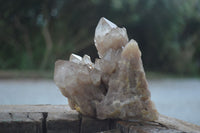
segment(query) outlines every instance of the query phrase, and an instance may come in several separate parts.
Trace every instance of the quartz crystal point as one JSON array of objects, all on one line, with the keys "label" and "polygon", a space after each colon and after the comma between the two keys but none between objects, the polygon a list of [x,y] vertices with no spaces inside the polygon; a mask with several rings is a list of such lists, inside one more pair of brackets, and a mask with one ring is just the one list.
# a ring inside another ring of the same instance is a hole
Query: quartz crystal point
[{"label": "quartz crystal point", "polygon": [[128,38],[127,33],[125,28],[120,28],[118,27],[114,24],[108,20],[104,18],[101,18],[96,28],[95,33],[95,37],[94,39],[95,45],[98,51],[99,56],[102,57],[106,52],[108,50],[111,48],[116,50],[122,48],[120,47],[125,46],[128,41]]},{"label": "quartz crystal point", "polygon": [[152,121],[158,119],[158,114],[150,98],[150,93],[146,79],[141,58],[141,53],[138,45],[136,41],[132,39],[129,42],[125,28],[119,28],[114,24],[105,18],[101,18],[97,26],[95,33],[95,45],[98,51],[100,59],[96,59],[95,63],[92,63],[89,56],[85,55],[83,58],[77,55],[72,54],[69,61],[60,60],[55,62],[55,68],[54,79],[56,84],[60,89],[63,95],[67,97],[70,107],[85,115],[102,119],[113,118],[127,120],[147,120]]}]

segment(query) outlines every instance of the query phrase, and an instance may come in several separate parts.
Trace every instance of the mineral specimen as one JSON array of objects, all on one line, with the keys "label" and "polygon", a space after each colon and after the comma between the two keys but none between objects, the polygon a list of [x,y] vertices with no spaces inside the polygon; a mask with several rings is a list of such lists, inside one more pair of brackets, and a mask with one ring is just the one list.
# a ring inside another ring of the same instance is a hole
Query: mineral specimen
[{"label": "mineral specimen", "polygon": [[76,110],[82,114],[85,115],[102,119],[113,118],[127,120],[155,120],[158,118],[158,114],[150,98],[150,93],[146,79],[141,58],[141,53],[139,49],[138,45],[136,41],[132,39],[129,42],[127,35],[126,28],[120,28],[105,18],[101,18],[98,24],[95,32],[95,36],[94,40],[100,59],[96,59],[95,63],[92,63],[90,57],[87,55],[83,56],[83,58],[75,54],[71,54],[69,61],[61,60],[56,61],[55,65],[55,69],[54,78],[56,84],[60,89],[63,95],[68,98],[68,102],[71,108]]}]

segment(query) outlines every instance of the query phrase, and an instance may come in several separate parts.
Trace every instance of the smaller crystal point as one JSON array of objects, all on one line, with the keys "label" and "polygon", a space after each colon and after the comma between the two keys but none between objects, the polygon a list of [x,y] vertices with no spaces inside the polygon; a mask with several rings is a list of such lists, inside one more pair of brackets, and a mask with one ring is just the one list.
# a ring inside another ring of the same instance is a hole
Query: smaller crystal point
[{"label": "smaller crystal point", "polygon": [[92,64],[90,56],[86,55],[84,55],[83,58],[82,62],[83,60],[83,64]]},{"label": "smaller crystal point", "polygon": [[124,57],[128,59],[133,59],[133,58],[137,60],[140,59],[141,55],[141,53],[137,43],[135,40],[131,39],[126,45],[123,50],[121,54],[123,58]]},{"label": "smaller crystal point", "polygon": [[81,57],[78,55],[72,53],[70,56],[69,61],[76,63],[80,63],[82,61],[82,57]]},{"label": "smaller crystal point", "polygon": [[87,65],[90,69],[94,68],[94,65],[91,60],[90,56],[86,55],[84,55],[82,60],[82,64]]},{"label": "smaller crystal point", "polygon": [[94,40],[96,48],[97,48],[98,52],[100,58],[104,56],[104,55],[110,48],[116,50],[120,49],[124,46],[125,46],[128,41],[128,38],[127,33],[125,28],[120,28],[115,25],[115,24],[104,18],[101,18],[99,22],[95,31],[95,36]]}]

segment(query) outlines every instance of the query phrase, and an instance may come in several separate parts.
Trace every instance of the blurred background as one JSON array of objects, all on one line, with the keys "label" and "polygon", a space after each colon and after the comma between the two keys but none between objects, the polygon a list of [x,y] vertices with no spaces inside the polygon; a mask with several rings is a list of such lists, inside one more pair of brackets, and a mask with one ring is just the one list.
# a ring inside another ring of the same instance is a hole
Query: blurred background
[{"label": "blurred background", "polygon": [[61,95],[58,89],[53,82],[53,76],[54,62],[58,59],[68,59],[71,52],[81,55],[87,54],[91,56],[93,60],[98,57],[94,45],[93,39],[96,25],[101,17],[105,17],[121,27],[125,27],[128,33],[129,39],[133,38],[137,41],[142,52],[142,58],[149,82],[149,87],[152,93],[152,98],[156,105],[160,113],[188,121],[200,125],[200,116],[198,115],[200,111],[200,50],[200,0],[110,0],[27,0],[0,0],[0,95],[0,104],[63,104],[67,103],[66,99]]}]

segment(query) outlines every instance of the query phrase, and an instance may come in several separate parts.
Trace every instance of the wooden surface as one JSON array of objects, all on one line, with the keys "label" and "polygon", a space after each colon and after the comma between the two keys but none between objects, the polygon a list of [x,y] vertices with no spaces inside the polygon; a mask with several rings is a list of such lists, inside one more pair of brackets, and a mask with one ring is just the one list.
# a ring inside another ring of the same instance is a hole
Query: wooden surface
[{"label": "wooden surface", "polygon": [[184,133],[200,133],[200,126],[195,125],[184,121],[162,115],[160,115],[158,120],[153,122],[141,121],[134,121],[110,120],[98,120],[94,118],[90,118],[85,116],[82,116],[75,111],[71,110],[67,105],[0,105],[0,133],[32,133],[97,133],[95,132],[102,133]]}]

